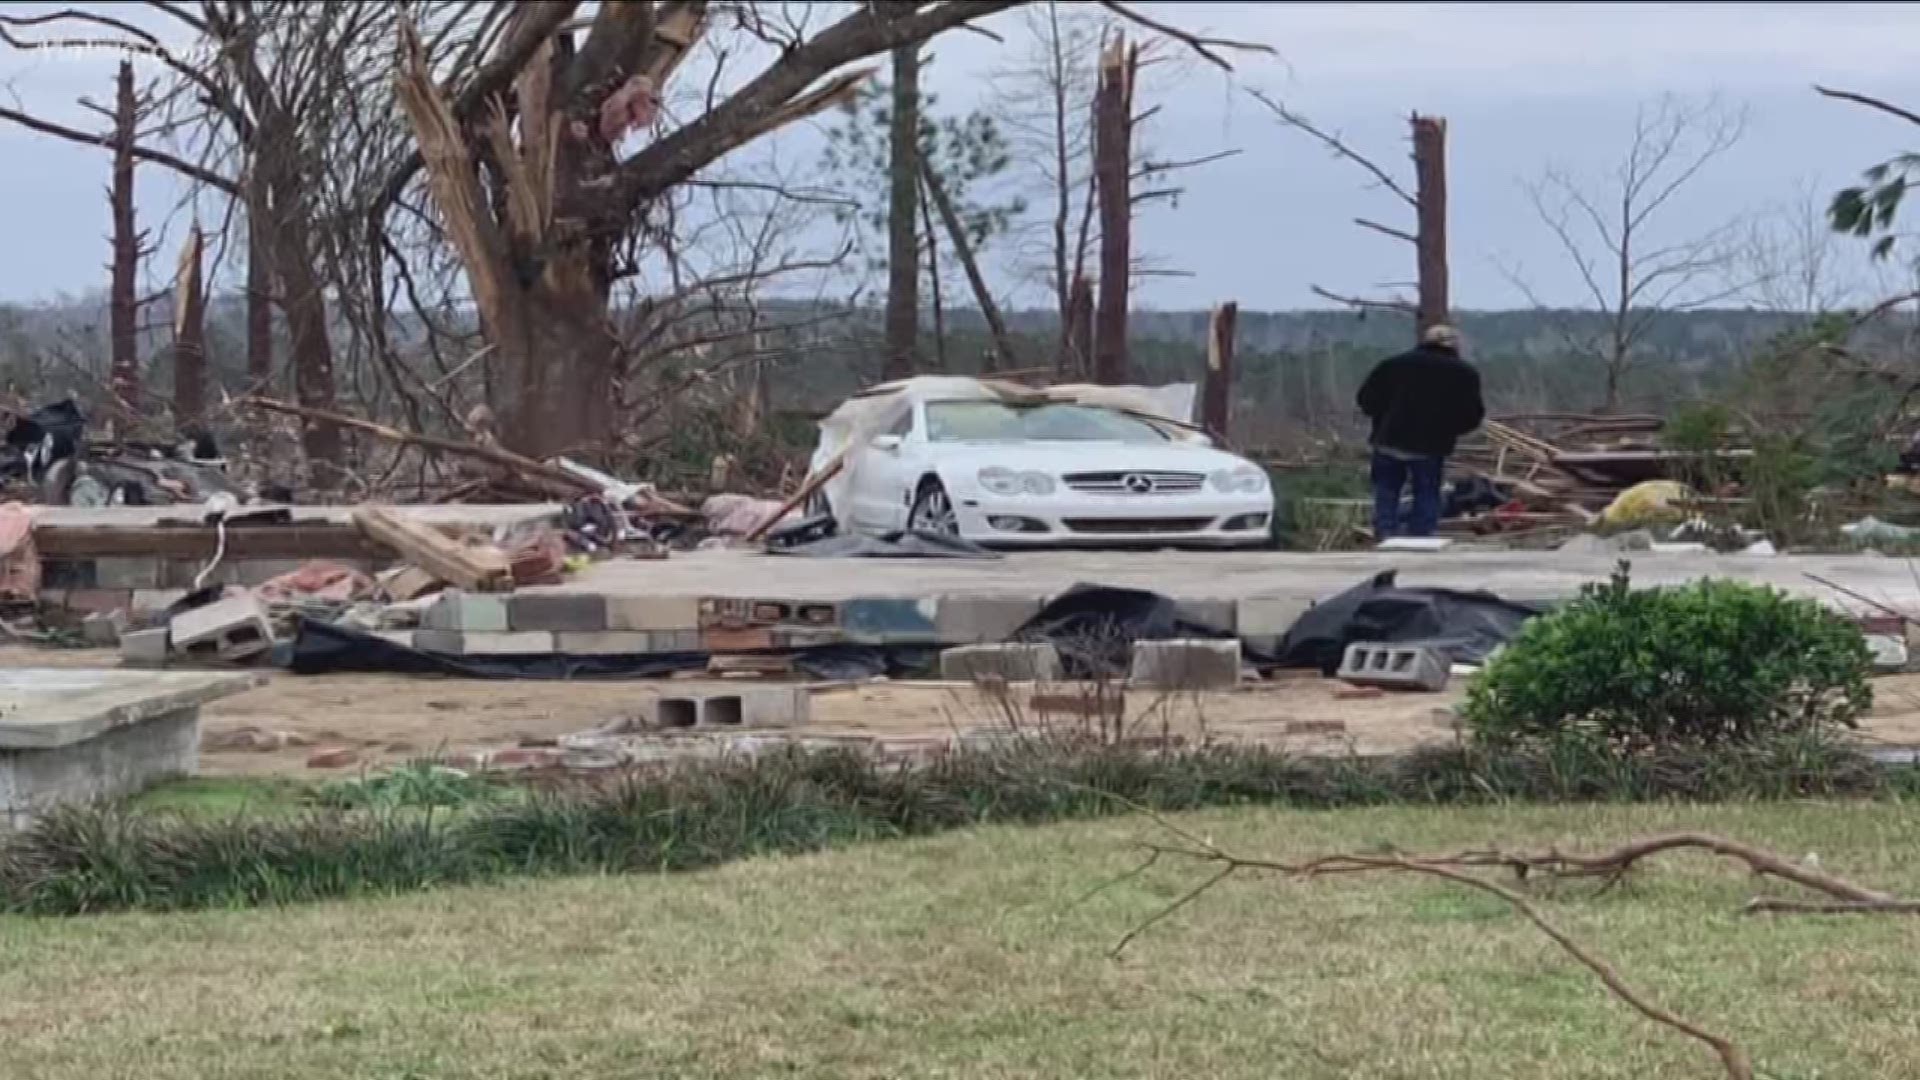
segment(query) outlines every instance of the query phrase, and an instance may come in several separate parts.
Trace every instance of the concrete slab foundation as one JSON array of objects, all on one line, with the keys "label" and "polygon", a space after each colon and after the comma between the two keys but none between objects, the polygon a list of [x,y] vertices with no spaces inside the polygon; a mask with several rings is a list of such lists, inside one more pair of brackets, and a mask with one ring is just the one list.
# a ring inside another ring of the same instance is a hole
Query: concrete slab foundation
[{"label": "concrete slab foundation", "polygon": [[21,829],[52,808],[133,793],[158,780],[193,773],[198,759],[200,705],[258,684],[257,676],[177,672],[162,673],[76,669],[16,669],[0,672],[0,827]]}]

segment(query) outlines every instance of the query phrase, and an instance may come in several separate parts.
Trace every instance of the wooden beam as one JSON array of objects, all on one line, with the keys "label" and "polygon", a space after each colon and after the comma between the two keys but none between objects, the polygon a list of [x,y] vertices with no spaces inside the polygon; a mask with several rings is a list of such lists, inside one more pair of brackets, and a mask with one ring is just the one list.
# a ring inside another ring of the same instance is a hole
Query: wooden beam
[{"label": "wooden beam", "polygon": [[399,553],[406,561],[461,589],[478,592],[504,592],[513,590],[512,566],[504,552],[490,545],[470,547],[452,539],[432,528],[401,516],[390,507],[362,506],[353,511],[353,521],[366,535]]}]

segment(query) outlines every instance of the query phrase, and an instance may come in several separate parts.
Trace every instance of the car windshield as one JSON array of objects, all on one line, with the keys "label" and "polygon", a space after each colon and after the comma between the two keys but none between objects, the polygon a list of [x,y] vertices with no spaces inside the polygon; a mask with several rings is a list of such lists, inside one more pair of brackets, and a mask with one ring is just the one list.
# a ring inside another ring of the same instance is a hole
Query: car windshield
[{"label": "car windshield", "polygon": [[1107,409],[1073,404],[1013,405],[996,401],[948,401],[927,403],[926,412],[928,439],[933,442],[986,442],[1007,443],[1033,441],[1156,443],[1168,441],[1166,435],[1145,421]]}]

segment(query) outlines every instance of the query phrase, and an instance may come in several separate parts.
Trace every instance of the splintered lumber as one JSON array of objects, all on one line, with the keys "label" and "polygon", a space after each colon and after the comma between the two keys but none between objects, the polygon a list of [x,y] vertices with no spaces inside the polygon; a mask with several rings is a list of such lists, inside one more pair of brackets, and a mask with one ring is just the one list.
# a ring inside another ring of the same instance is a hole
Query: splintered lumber
[{"label": "splintered lumber", "polygon": [[353,511],[353,522],[369,537],[393,549],[410,563],[463,590],[478,592],[505,592],[513,589],[513,576],[510,562],[505,553],[490,545],[472,546],[461,543],[428,526],[409,520],[388,507],[360,506]]},{"label": "splintered lumber", "polygon": [[771,529],[789,513],[803,504],[843,470],[851,450],[851,448],[840,452],[818,471],[807,478],[796,491],[763,521],[744,537],[745,542],[752,543],[762,540]]}]

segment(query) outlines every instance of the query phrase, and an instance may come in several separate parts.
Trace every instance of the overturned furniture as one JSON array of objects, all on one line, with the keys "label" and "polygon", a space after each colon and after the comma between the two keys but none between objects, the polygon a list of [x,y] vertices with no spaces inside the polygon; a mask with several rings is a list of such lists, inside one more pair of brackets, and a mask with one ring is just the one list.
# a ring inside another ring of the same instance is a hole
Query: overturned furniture
[{"label": "overturned furniture", "polygon": [[133,794],[160,780],[194,773],[198,763],[200,705],[257,686],[258,677],[242,674],[27,668],[0,671],[0,829],[28,827],[36,817],[58,807]]}]

